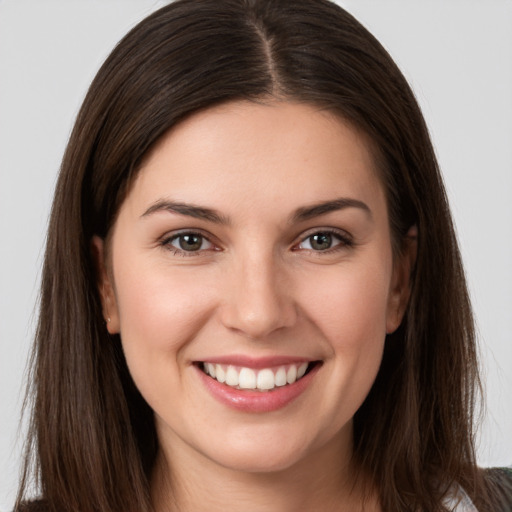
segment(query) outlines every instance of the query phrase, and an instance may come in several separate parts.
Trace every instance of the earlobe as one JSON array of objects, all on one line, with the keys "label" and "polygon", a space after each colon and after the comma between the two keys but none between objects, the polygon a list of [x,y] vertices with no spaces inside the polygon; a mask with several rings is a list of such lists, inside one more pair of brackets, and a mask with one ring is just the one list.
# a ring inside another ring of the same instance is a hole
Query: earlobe
[{"label": "earlobe", "polygon": [[411,292],[412,280],[412,274],[416,263],[418,231],[415,224],[408,231],[404,238],[402,245],[402,249],[394,264],[393,277],[389,296],[386,326],[386,333],[391,334],[400,326],[408,304]]},{"label": "earlobe", "polygon": [[107,267],[105,253],[105,243],[103,239],[95,235],[91,241],[91,254],[95,265],[96,273],[96,282],[99,294],[101,299],[103,316],[106,323],[106,328],[110,334],[116,334],[120,332],[118,308],[111,275]]}]

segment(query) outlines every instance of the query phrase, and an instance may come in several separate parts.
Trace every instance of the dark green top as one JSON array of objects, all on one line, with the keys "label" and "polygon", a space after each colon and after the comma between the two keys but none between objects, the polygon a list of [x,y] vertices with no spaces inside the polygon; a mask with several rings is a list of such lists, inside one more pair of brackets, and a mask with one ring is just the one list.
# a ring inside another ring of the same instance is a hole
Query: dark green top
[{"label": "dark green top", "polygon": [[512,466],[507,468],[497,468],[486,470],[486,477],[488,484],[489,491],[491,496],[495,497],[496,501],[496,512],[512,512]]}]

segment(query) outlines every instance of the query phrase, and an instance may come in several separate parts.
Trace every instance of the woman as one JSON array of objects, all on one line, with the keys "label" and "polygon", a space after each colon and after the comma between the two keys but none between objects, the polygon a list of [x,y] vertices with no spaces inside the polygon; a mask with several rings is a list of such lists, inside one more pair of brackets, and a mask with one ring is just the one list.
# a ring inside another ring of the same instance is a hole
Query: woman
[{"label": "woman", "polygon": [[[125,37],[100,69],[85,100],[65,154],[50,221],[33,376],[34,408],[27,458],[34,453],[42,500],[28,507],[49,510],[215,510],[219,509],[376,511],[419,510],[505,510],[512,497],[506,471],[482,472],[476,467],[472,437],[472,414],[478,379],[471,311],[445,194],[425,124],[407,83],[380,44],[347,13],[327,1],[180,0],[150,16]],[[16,507],[21,509],[29,474],[28,462]]]}]

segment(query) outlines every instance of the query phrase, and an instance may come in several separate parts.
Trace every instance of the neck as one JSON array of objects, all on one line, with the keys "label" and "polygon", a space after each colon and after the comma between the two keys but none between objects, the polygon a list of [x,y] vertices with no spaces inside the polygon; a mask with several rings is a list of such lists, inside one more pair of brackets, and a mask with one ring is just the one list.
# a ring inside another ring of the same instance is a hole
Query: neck
[{"label": "neck", "polygon": [[223,512],[227,509],[257,512],[291,512],[317,510],[328,512],[379,512],[377,493],[371,485],[368,477],[354,468],[349,455],[338,448],[329,445],[322,448],[307,458],[284,470],[268,472],[243,472],[220,466],[210,459],[203,458],[200,464],[196,464],[193,456],[185,468],[182,463],[179,468],[172,464],[172,459],[160,451],[152,482],[153,500],[156,512],[194,512],[205,510],[212,512]]}]

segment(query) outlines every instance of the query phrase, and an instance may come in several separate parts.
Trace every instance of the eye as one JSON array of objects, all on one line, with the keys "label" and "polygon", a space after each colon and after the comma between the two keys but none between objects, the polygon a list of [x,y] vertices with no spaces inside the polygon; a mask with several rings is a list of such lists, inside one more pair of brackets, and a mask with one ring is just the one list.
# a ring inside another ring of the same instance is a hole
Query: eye
[{"label": "eye", "polygon": [[171,237],[164,241],[164,245],[168,246],[171,249],[178,253],[186,252],[187,253],[196,252],[204,250],[210,250],[215,247],[207,238],[199,233],[191,232],[182,232]]},{"label": "eye", "polygon": [[298,244],[297,249],[308,250],[319,252],[324,252],[338,247],[351,246],[352,243],[348,236],[332,231],[327,230],[323,231],[318,231],[311,234],[305,238]]}]

